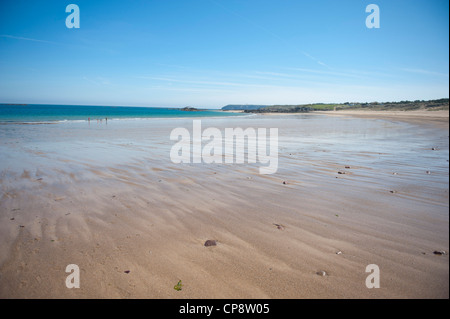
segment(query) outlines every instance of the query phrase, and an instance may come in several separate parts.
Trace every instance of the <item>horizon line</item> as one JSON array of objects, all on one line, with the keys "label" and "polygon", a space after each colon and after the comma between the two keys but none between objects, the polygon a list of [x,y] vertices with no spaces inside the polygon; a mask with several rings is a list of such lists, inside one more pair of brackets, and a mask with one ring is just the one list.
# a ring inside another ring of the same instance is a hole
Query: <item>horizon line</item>
[{"label": "horizon line", "polygon": [[9,102],[0,102],[0,105],[40,105],[69,106],[87,106],[110,107],[125,107],[148,108],[175,109],[179,109],[187,107],[193,107],[193,108],[205,110],[220,109],[227,106],[241,105],[244,106],[252,105],[261,106],[291,106],[289,105],[301,106],[321,104],[334,104],[338,105],[348,103],[366,104],[375,103],[391,103],[410,102],[414,102],[421,101],[426,102],[440,100],[449,99],[449,97],[440,97],[442,98],[437,98],[425,100],[421,99],[411,100],[387,101],[357,101],[335,102],[315,102],[311,103],[289,104],[270,104],[248,103],[239,104],[239,103],[226,104],[221,107],[217,108],[212,108],[198,107],[190,105],[180,106],[148,106],[126,105],[108,105],[86,104],[70,104],[48,103],[31,103]]}]

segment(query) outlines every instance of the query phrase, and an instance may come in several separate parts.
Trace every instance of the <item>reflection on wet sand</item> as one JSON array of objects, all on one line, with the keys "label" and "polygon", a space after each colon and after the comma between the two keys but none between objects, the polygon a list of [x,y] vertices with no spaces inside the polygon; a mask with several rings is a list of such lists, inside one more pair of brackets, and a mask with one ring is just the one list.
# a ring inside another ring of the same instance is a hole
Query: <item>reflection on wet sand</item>
[{"label": "reflection on wet sand", "polygon": [[[84,123],[62,123],[50,126],[7,125],[0,127],[0,199],[0,297],[172,298],[448,298],[448,255],[435,255],[433,251],[448,251],[448,130],[425,123],[320,115],[288,116],[256,116],[241,118],[204,120],[205,127],[279,127],[279,169],[275,175],[260,175],[255,164],[175,164],[170,161],[170,131],[175,127],[192,127],[192,120],[109,121],[106,127]],[[65,266],[76,263],[81,269],[81,289],[65,288]],[[381,289],[367,289],[365,267],[374,263],[381,268]],[[184,288],[177,292],[172,287],[181,278]],[[217,244],[205,247],[207,240],[214,240]]]}]

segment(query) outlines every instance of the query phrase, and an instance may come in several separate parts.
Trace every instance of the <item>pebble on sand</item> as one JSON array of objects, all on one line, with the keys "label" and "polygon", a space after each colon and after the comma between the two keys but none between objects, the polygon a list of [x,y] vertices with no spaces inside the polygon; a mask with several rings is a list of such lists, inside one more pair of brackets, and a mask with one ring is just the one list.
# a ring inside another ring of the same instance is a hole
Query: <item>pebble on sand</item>
[{"label": "pebble on sand", "polygon": [[317,275],[322,276],[327,276],[328,275],[327,272],[321,270],[321,271],[316,272]]},{"label": "pebble on sand", "polygon": [[216,240],[207,240],[204,244],[205,247],[214,246],[218,245],[217,244]]},{"label": "pebble on sand", "polygon": [[283,230],[285,229],[285,226],[281,224],[277,224],[276,223],[272,224],[274,225],[278,228],[276,229]]},{"label": "pebble on sand", "polygon": [[433,254],[441,256],[442,255],[447,255],[447,252],[445,251],[434,251]]}]

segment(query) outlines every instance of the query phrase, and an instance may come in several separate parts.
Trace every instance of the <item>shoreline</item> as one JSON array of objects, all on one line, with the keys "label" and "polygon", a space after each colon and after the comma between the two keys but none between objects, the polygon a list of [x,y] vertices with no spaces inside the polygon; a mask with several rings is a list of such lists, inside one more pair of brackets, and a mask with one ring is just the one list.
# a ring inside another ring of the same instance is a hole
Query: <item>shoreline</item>
[{"label": "shoreline", "polygon": [[426,110],[396,111],[384,111],[344,110],[339,111],[321,112],[313,112],[315,113],[328,115],[333,116],[350,116],[362,118],[367,118],[382,119],[396,121],[396,120],[403,121],[413,124],[431,124],[444,129],[448,130],[449,126],[449,110],[430,111]]},{"label": "shoreline", "polygon": [[302,113],[280,113],[276,112],[258,113],[246,113],[242,111],[233,111],[237,113],[254,114],[264,116],[274,117],[285,116],[296,116],[300,115],[304,116],[313,115],[317,115],[338,116],[343,117],[348,116],[353,117],[364,118],[381,119],[408,122],[412,124],[433,124],[439,127],[448,129],[449,125],[449,110],[443,110],[434,111],[424,110],[398,111],[384,111],[362,110],[341,110],[337,111],[314,111]]}]

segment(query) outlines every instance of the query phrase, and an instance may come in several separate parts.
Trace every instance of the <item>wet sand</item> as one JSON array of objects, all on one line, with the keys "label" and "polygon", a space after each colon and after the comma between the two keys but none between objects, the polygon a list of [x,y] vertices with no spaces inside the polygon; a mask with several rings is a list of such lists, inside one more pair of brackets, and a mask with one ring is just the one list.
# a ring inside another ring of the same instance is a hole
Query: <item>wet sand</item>
[{"label": "wet sand", "polygon": [[[378,117],[331,116],[327,114],[312,115],[256,116],[241,118],[203,120],[204,127],[279,127],[279,171],[272,175],[259,175],[258,164],[174,164],[169,160],[170,132],[175,127],[192,127],[191,120],[108,121],[108,127],[78,123],[47,126],[0,127],[0,153],[3,159],[0,168],[0,298],[449,298],[449,255],[434,255],[434,251],[449,251],[448,184],[448,119],[439,125],[427,117],[421,117],[420,122]],[[80,289],[67,289],[65,267],[76,263],[81,269]],[[368,289],[365,284],[369,263],[380,267],[380,289]],[[218,241],[216,246],[205,247],[204,242],[209,239]],[[178,280],[182,280],[183,288],[180,292],[173,289]]]}]

